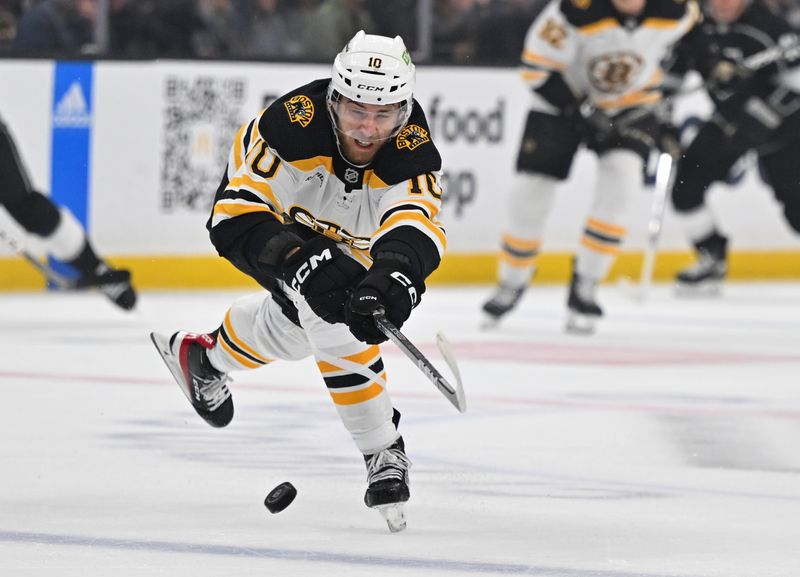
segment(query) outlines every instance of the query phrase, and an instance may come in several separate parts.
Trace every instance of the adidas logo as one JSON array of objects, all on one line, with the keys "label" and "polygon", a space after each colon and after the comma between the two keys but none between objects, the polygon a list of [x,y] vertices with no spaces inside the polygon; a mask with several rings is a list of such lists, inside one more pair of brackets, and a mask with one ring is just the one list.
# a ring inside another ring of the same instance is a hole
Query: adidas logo
[{"label": "adidas logo", "polygon": [[79,82],[75,81],[70,86],[57,103],[54,113],[53,122],[55,127],[64,128],[85,128],[90,126],[91,122],[91,117],[88,110],[88,106],[81,86]]}]

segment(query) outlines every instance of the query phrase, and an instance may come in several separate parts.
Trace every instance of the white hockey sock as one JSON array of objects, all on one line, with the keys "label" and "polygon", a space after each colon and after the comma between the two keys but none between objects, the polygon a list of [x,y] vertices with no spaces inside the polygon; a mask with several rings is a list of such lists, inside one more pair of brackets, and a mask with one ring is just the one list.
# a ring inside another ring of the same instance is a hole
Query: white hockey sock
[{"label": "white hockey sock", "polygon": [[50,236],[43,239],[43,244],[46,251],[56,259],[62,261],[70,261],[76,258],[80,254],[84,247],[86,242],[86,237],[84,229],[75,217],[68,209],[61,207],[59,211],[60,213],[60,222],[54,231]]}]

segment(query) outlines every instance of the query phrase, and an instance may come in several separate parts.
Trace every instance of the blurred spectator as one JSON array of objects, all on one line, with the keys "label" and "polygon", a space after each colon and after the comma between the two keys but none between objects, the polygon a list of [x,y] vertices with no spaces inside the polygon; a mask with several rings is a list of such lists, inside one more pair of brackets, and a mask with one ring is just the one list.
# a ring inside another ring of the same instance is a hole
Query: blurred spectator
[{"label": "blurred spectator", "polygon": [[419,0],[393,0],[389,3],[385,0],[364,0],[364,6],[368,11],[375,25],[374,30],[364,30],[369,33],[393,37],[399,35],[403,38],[408,49],[413,52],[419,47],[418,30],[418,20],[417,13]]},{"label": "blurred spectator", "polygon": [[9,52],[13,45],[16,34],[18,18],[21,12],[21,5],[20,0],[0,0],[0,53],[5,53]]},{"label": "blurred spectator", "polygon": [[471,63],[477,54],[479,22],[487,16],[489,0],[442,0],[434,4],[434,28],[433,33],[434,41],[433,56],[435,60],[442,62]]},{"label": "blurred spectator", "polygon": [[44,0],[22,14],[18,22],[16,37],[14,43],[14,50],[19,53],[28,55],[45,54],[55,54],[68,56],[94,52],[93,36],[94,32],[94,22],[96,15],[96,0]]},{"label": "blurred spectator", "polygon": [[250,29],[244,55],[248,57],[263,59],[276,59],[299,58],[305,55],[306,48],[302,40],[308,18],[307,13],[309,9],[308,5],[292,1],[288,5],[280,0],[251,0],[252,4],[248,16],[250,23]]},{"label": "blurred spectator", "polygon": [[240,32],[246,27],[242,14],[230,0],[197,0],[197,12],[202,24],[194,33],[193,43],[194,47],[194,55],[201,58],[228,58],[243,55],[245,47],[245,36]]},{"label": "blurred spectator", "polygon": [[543,8],[547,4],[547,0],[492,0],[491,5],[484,10],[477,27],[476,40],[476,53],[473,63],[503,65],[516,65],[522,52],[526,33],[529,25]]},{"label": "blurred spectator", "polygon": [[309,56],[315,59],[327,61],[333,59],[360,29],[370,34],[374,28],[374,23],[369,13],[363,5],[363,0],[324,0],[310,15],[306,30],[306,46]]},{"label": "blurred spectator", "polygon": [[195,0],[111,0],[110,29],[110,55],[114,56],[144,58],[187,58],[195,56],[193,42],[195,33],[203,28],[203,22],[200,18]]}]

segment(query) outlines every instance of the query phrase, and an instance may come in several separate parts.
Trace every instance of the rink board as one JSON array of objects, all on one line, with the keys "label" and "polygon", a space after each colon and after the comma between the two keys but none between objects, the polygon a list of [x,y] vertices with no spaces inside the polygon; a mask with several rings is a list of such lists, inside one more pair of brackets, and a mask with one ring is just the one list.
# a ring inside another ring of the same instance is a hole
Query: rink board
[{"label": "rink board", "polygon": [[[0,61],[0,114],[13,131],[36,187],[79,204],[97,249],[115,262],[130,266],[141,288],[208,288],[245,286],[251,281],[217,258],[204,226],[235,131],[272,99],[297,86],[328,74],[328,66],[240,63],[142,62],[61,63],[47,61]],[[418,72],[417,98],[426,111],[433,136],[443,156],[446,187],[443,220],[448,232],[448,254],[434,281],[448,283],[490,282],[494,276],[499,238],[506,222],[506,202],[528,98],[515,69],[486,69],[423,67]],[[749,158],[744,161],[734,184],[715,186],[708,200],[718,214],[723,231],[732,236],[732,278],[800,278],[800,250],[796,239],[781,218],[781,211]],[[565,280],[571,253],[576,249],[591,198],[595,169],[595,158],[581,151],[560,193],[547,227],[539,281]],[[631,206],[629,237],[613,275],[637,275],[645,242],[652,189],[647,186]],[[668,210],[665,220],[655,278],[667,279],[690,259],[686,242]],[[40,287],[42,281],[8,249],[0,245],[0,290]],[[678,106],[678,115],[688,127],[708,112],[708,102],[696,92]],[[73,153],[70,137],[78,130],[88,136],[87,158],[64,165],[65,155]],[[0,209],[0,227],[14,235],[21,232]]]}]

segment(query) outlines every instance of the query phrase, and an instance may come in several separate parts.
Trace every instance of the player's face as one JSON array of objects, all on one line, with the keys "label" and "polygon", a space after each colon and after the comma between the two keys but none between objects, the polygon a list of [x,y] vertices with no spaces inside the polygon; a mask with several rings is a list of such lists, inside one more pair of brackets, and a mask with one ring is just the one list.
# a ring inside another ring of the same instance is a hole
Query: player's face
[{"label": "player's face", "polygon": [[747,5],[747,0],[708,0],[711,15],[714,20],[723,23],[730,23],[735,21],[740,17]]},{"label": "player's face", "polygon": [[337,125],[342,152],[351,163],[358,165],[364,165],[370,163],[383,144],[393,135],[402,117],[401,104],[377,105],[358,103],[343,97],[334,105],[337,118]]},{"label": "player's face", "polygon": [[613,5],[620,13],[631,16],[637,16],[641,13],[645,6],[647,0],[611,0]]}]

